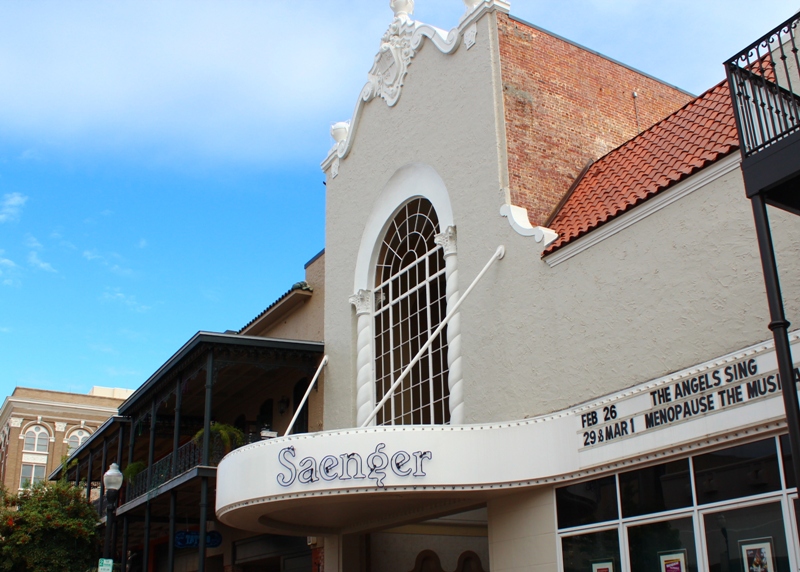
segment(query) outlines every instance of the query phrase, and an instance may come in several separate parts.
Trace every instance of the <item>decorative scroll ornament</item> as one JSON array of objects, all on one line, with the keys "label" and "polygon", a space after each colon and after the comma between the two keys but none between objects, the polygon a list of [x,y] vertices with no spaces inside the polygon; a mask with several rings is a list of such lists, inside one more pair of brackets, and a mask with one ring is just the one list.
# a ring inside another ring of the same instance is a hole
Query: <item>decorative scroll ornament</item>
[{"label": "decorative scroll ornament", "polygon": [[378,96],[384,99],[390,107],[397,103],[408,68],[415,53],[411,46],[411,40],[416,27],[415,22],[409,18],[409,14],[413,12],[413,2],[394,1],[391,5],[396,15],[382,39],[379,51],[375,57],[373,65],[368,75],[368,81],[362,93],[362,98],[369,100]]},{"label": "decorative scroll ornament", "polygon": [[57,432],[65,432],[66,430],[66,422],[57,422],[56,421],[55,426]]},{"label": "decorative scroll ornament", "polygon": [[9,423],[10,427],[21,427],[21,426],[23,419],[21,418],[12,417],[9,419]]}]

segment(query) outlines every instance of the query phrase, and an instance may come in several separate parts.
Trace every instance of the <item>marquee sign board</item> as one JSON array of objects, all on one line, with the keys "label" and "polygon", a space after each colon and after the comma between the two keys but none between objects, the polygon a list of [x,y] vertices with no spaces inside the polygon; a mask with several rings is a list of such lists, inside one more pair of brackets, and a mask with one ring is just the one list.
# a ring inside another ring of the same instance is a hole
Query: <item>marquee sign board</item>
[{"label": "marquee sign board", "polygon": [[[614,463],[633,461],[654,452],[669,453],[671,449],[736,435],[742,429],[768,427],[771,432],[784,417],[776,358],[771,342],[765,342],[676,373],[558,412],[529,419],[470,425],[386,426],[344,429],[287,436],[246,445],[228,454],[217,467],[216,515],[223,522],[245,527],[281,529],[277,523],[296,507],[308,508],[311,497],[329,498],[345,502],[365,503],[366,507],[381,495],[428,495],[426,501],[440,495],[484,495],[492,489],[547,484],[588,474]],[[800,350],[800,334],[793,333],[789,341]]]}]

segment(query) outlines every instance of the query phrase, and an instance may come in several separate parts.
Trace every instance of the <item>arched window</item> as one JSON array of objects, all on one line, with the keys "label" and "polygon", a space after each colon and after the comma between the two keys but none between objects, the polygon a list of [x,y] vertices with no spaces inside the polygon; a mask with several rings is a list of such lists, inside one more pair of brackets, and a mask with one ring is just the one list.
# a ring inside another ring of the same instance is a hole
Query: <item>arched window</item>
[{"label": "arched window", "polygon": [[35,425],[26,430],[24,441],[24,451],[31,451],[47,453],[49,444],[49,433],[43,426]]},{"label": "arched window", "polygon": [[90,434],[89,432],[83,429],[80,429],[73,431],[68,439],[68,455],[70,455],[81,445],[89,438]]},{"label": "arched window", "polygon": [[[375,275],[374,304],[374,320],[376,403],[382,398],[425,343],[446,314],[446,285],[444,253],[442,247],[436,244],[435,237],[440,231],[436,213],[428,199],[416,198],[405,204],[390,223],[379,251]],[[375,422],[380,425],[443,424],[450,421],[448,381],[447,335],[446,328],[436,339],[378,414]]]}]

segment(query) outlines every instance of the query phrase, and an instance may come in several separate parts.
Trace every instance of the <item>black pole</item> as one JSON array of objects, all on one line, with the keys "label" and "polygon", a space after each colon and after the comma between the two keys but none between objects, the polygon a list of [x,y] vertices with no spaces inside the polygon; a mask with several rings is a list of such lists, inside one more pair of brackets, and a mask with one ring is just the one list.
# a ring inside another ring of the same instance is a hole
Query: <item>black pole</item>
[{"label": "black pole", "polygon": [[91,503],[91,494],[92,474],[93,466],[92,468],[93,460],[93,452],[91,447],[88,452],[87,469],[86,494],[86,500]]},{"label": "black pole", "polygon": [[149,499],[149,493],[152,487],[153,477],[153,473],[152,468],[154,460],[155,437],[156,427],[156,402],[154,398],[151,404],[150,431],[147,476],[147,489],[148,499],[145,506],[144,542],[143,553],[143,570],[149,570],[150,545],[151,527],[151,503]]},{"label": "black pole", "polygon": [[106,492],[107,503],[106,510],[106,525],[105,532],[104,555],[104,559],[113,559],[112,540],[112,529],[114,525],[114,521],[116,514],[116,503],[118,495],[118,490],[108,489]]},{"label": "black pole", "polygon": [[[796,482],[800,482],[800,418],[794,368],[788,336],[789,323],[785,316],[781,290],[766,206],[761,194],[755,194],[751,199],[770,314],[769,328],[773,333],[776,354],[781,382],[792,460]],[[795,515],[798,527],[800,531],[800,510]]]},{"label": "black pole", "polygon": [[[203,440],[202,463],[205,467],[209,465],[210,455],[210,424],[212,400],[213,374],[213,351],[209,350],[206,367],[206,376],[204,418],[204,431]],[[206,548],[208,489],[208,477],[202,477],[201,482],[200,513],[198,553],[198,572],[205,572],[205,556]]]},{"label": "black pole", "polygon": [[[118,436],[117,453],[117,462],[120,467],[123,466],[122,461],[123,448],[124,430],[124,424],[120,422],[119,432]],[[116,550],[116,548],[118,541],[119,532],[116,526],[116,517],[115,519],[115,525],[112,532],[112,544]],[[117,501],[119,504],[119,495]],[[124,559],[124,552],[122,557]]]},{"label": "black pole", "polygon": [[121,559],[122,568],[123,572],[127,571],[128,556],[129,534],[129,521],[127,513],[125,513],[122,518],[123,518],[123,532],[122,536]]},{"label": "black pole", "polygon": [[170,492],[170,506],[169,527],[168,550],[168,572],[174,572],[175,556],[176,512],[177,514],[177,490],[173,488]]}]

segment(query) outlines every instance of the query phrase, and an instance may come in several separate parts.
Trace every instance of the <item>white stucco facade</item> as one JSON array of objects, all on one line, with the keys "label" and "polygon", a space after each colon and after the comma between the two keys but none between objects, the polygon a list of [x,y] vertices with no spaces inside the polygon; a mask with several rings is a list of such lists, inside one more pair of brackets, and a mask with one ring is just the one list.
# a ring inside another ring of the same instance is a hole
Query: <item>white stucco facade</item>
[{"label": "white stucco facade", "polygon": [[[783,404],[775,387],[775,360],[767,325],[769,318],[750,205],[745,194],[736,151],[543,259],[544,243],[515,229],[499,208],[510,204],[507,141],[496,17],[506,4],[487,0],[450,35],[420,38],[397,98],[360,98],[349,129],[322,164],[327,174],[325,297],[325,350],[329,360],[325,374],[324,431],[266,441],[236,450],[220,464],[216,513],[224,524],[251,530],[325,537],[325,570],[349,570],[359,559],[356,538],[373,533],[404,533],[398,527],[424,524],[449,514],[480,508],[488,510],[480,549],[490,557],[483,567],[495,571],[570,571],[571,539],[619,530],[620,546],[611,569],[634,570],[635,556],[625,551],[636,524],[667,521],[655,513],[634,523],[623,511],[614,519],[570,526],[558,522],[558,489],[617,475],[674,461],[696,464],[705,453],[772,439],[784,432]],[[417,196],[429,200],[436,211],[442,232],[453,226],[456,238],[448,276],[457,287],[447,303],[458,299],[501,244],[506,250],[463,303],[448,340],[463,394],[463,408],[449,425],[358,427],[378,398],[374,390],[372,312],[350,299],[375,287],[375,260],[388,225],[400,207]],[[732,522],[747,503],[738,497],[711,502],[700,499],[698,468],[695,472],[692,501],[667,516],[694,522],[694,553],[687,549],[687,569],[709,569],[710,515],[729,513]],[[799,275],[800,227],[790,215],[775,211],[771,224],[782,273]],[[779,561],[797,567],[798,557],[789,506],[796,493],[785,478],[780,487],[757,496],[762,504],[781,508],[790,549]],[[800,315],[800,280],[785,280],[783,293],[790,321]],[[461,546],[450,538],[441,546]],[[395,545],[381,536],[382,547]]]}]

